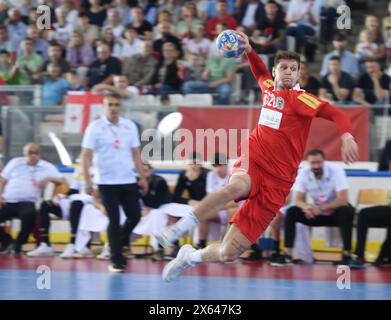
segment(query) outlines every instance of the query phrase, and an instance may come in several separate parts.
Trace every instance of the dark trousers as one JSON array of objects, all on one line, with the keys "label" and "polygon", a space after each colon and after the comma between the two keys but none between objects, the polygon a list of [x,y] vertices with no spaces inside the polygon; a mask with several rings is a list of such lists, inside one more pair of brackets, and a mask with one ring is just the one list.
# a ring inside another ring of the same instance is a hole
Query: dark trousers
[{"label": "dark trousers", "polygon": [[[3,207],[0,210],[0,223],[2,223],[13,218],[19,218],[21,221],[21,229],[19,233],[15,242],[15,250],[19,251],[22,245],[27,242],[29,234],[33,231],[35,222],[36,214],[35,204],[32,202],[20,202],[16,203],[5,203]],[[1,242],[10,237],[1,227],[0,230],[0,240]]]},{"label": "dark trousers", "polygon": [[298,222],[310,226],[318,227],[321,226],[338,226],[340,229],[342,237],[344,251],[351,251],[351,244],[353,221],[355,211],[353,207],[349,205],[337,208],[332,214],[328,216],[324,216],[320,215],[312,219],[308,219],[300,208],[296,206],[290,208],[287,212],[285,220],[285,248],[293,248],[295,237],[295,230],[296,232],[295,224]]},{"label": "dark trousers", "polygon": [[[49,201],[43,201],[40,207],[39,214],[39,222],[40,240],[50,245],[49,234],[50,222],[50,218],[49,214],[51,213],[55,215],[60,218],[62,218],[63,214],[60,206]],[[69,215],[71,228],[71,243],[74,243],[81,214],[82,209],[84,205],[83,201],[76,200],[71,202]]]},{"label": "dark trousers", "polygon": [[[141,209],[139,201],[140,198],[138,186],[135,182],[135,184],[113,185],[99,185],[99,191],[109,219],[108,232],[109,245],[111,250],[111,259],[113,263],[125,263],[126,261],[121,251],[124,246],[129,244],[129,237],[132,231],[139,221],[141,217]],[[127,218],[124,225],[120,226],[120,216],[119,207],[121,205]]]},{"label": "dark trousers", "polygon": [[363,209],[359,212],[357,226],[357,239],[356,254],[359,258],[364,259],[365,247],[366,239],[368,231],[368,228],[387,228],[387,236],[386,240],[383,244],[380,256],[382,256],[382,252],[391,246],[391,206],[375,206]]}]

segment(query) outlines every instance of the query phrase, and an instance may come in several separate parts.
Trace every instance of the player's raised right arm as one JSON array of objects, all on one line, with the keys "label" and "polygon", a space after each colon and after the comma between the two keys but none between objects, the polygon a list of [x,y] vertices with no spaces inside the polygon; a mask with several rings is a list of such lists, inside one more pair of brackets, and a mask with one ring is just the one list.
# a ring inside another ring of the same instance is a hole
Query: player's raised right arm
[{"label": "player's raised right arm", "polygon": [[271,76],[265,64],[259,56],[251,46],[249,42],[248,36],[242,32],[236,30],[236,32],[245,42],[241,45],[245,50],[252,72],[260,87],[263,89],[264,87],[269,88],[273,86],[273,81]]}]

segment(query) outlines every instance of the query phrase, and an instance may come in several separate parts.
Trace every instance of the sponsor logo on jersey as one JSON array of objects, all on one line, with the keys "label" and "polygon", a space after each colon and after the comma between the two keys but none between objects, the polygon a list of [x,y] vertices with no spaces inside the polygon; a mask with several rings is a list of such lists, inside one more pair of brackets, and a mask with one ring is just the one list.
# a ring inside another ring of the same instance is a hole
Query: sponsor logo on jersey
[{"label": "sponsor logo on jersey", "polygon": [[284,99],[281,97],[277,97],[276,103],[275,107],[280,110],[282,110],[284,107]]},{"label": "sponsor logo on jersey", "polygon": [[274,87],[274,83],[273,80],[269,79],[264,81],[263,80],[263,85],[268,88]]},{"label": "sponsor logo on jersey", "polygon": [[304,103],[308,106],[315,110],[321,105],[321,102],[317,99],[305,93],[298,95],[298,99]]}]

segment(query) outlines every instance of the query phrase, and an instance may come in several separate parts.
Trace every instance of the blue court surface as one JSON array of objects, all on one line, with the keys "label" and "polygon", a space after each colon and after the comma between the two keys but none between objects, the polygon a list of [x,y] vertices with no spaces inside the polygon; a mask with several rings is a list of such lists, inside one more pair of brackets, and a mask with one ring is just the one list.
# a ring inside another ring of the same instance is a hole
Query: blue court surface
[{"label": "blue court surface", "polygon": [[[216,264],[199,265],[191,270],[186,271],[184,275],[171,283],[166,283],[161,280],[160,273],[166,262],[154,262],[147,259],[129,260],[127,274],[111,274],[106,271],[108,262],[90,259],[84,260],[62,260],[58,258],[37,259],[22,257],[0,257],[0,281],[1,285],[0,300],[18,299],[29,300],[84,300],[88,299],[109,300],[271,300],[305,299],[310,300],[378,300],[391,299],[391,268],[377,268],[370,266],[365,270],[351,271],[350,289],[338,289],[337,284],[338,275],[334,266],[325,264],[311,266],[307,265],[279,268],[272,268],[265,262],[254,263]],[[36,271],[41,266],[48,266],[51,271],[45,275],[44,285],[51,289],[42,289],[42,274]]]}]

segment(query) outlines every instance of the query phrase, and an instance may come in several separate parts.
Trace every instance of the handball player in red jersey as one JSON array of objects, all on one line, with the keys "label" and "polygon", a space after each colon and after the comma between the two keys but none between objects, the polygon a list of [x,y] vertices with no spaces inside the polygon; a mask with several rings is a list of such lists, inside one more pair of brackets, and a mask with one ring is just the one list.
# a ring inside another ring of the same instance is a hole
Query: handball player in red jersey
[{"label": "handball player in red jersey", "polygon": [[351,123],[345,114],[328,103],[300,89],[298,82],[300,65],[300,56],[294,52],[280,50],[276,55],[272,73],[274,81],[262,60],[251,47],[247,36],[243,33],[237,32],[243,39],[243,45],[252,71],[262,91],[262,99],[263,103],[258,124],[251,134],[248,140],[242,143],[241,155],[234,165],[229,183],[226,187],[205,197],[190,215],[183,218],[155,236],[163,247],[168,247],[190,229],[214,216],[232,200],[247,199],[231,220],[229,229],[221,243],[211,245],[198,251],[190,245],[184,245],[178,253],[177,257],[165,266],[162,276],[164,281],[170,281],[179,276],[184,270],[201,262],[230,262],[235,260],[260,237],[284,204],[296,177],[298,167],[303,157],[312,119],[318,117],[333,121],[341,133],[342,159],[346,162],[354,162],[358,157],[358,147],[351,133]]}]

